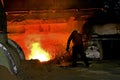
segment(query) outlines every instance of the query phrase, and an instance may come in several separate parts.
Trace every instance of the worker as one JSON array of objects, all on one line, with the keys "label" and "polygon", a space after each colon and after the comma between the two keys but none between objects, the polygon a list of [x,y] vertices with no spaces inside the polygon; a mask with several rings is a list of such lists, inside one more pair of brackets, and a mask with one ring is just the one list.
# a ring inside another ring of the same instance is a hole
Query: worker
[{"label": "worker", "polygon": [[78,54],[80,54],[81,58],[84,62],[86,67],[90,67],[89,66],[88,60],[84,51],[84,48],[82,38],[82,34],[78,33],[77,29],[76,31],[75,29],[70,35],[68,39],[67,44],[66,51],[69,52],[70,46],[70,42],[72,41],[73,42],[72,51],[72,65],[70,66],[74,67],[78,66],[77,65]]}]

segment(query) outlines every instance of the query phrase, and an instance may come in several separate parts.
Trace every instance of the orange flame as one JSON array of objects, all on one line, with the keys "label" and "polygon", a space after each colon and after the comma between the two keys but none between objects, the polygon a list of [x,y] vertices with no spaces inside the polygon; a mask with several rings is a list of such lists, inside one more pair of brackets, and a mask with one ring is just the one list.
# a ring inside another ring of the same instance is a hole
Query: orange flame
[{"label": "orange flame", "polygon": [[49,61],[51,57],[48,52],[45,51],[41,48],[39,43],[37,42],[32,44],[31,53],[28,58],[31,59],[38,59],[40,62]]}]

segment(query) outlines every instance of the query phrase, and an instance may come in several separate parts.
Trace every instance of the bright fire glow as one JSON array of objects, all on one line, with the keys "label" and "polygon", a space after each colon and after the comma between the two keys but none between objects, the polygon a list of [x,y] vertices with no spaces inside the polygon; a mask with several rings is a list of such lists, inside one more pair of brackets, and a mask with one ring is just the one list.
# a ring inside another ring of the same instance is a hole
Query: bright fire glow
[{"label": "bright fire glow", "polygon": [[29,56],[29,59],[38,59],[40,62],[49,61],[51,57],[50,57],[49,53],[48,53],[41,48],[39,43],[37,42],[32,44],[31,53]]}]

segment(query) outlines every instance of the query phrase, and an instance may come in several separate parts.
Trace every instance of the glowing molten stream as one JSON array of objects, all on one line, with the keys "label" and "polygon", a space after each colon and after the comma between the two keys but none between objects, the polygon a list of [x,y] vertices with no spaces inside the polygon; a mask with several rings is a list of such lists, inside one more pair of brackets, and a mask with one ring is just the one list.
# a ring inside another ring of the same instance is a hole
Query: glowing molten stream
[{"label": "glowing molten stream", "polygon": [[35,42],[37,43],[34,43],[32,44],[31,53],[29,56],[29,59],[38,59],[40,62],[49,61],[51,57],[50,57],[49,53],[48,53],[41,48],[39,43]]}]

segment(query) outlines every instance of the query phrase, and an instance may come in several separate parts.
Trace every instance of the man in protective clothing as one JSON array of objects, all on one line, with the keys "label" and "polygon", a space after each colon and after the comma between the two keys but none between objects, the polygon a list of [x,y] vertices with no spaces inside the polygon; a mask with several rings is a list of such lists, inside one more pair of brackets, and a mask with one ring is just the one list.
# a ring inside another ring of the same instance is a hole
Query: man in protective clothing
[{"label": "man in protective clothing", "polygon": [[78,33],[78,31],[76,30],[74,30],[69,37],[67,43],[66,51],[69,51],[70,42],[72,41],[73,42],[72,53],[72,67],[76,67],[77,65],[78,54],[80,54],[81,58],[84,62],[86,67],[90,67],[89,66],[88,60],[85,53],[84,52],[84,48],[82,38],[82,34]]}]

